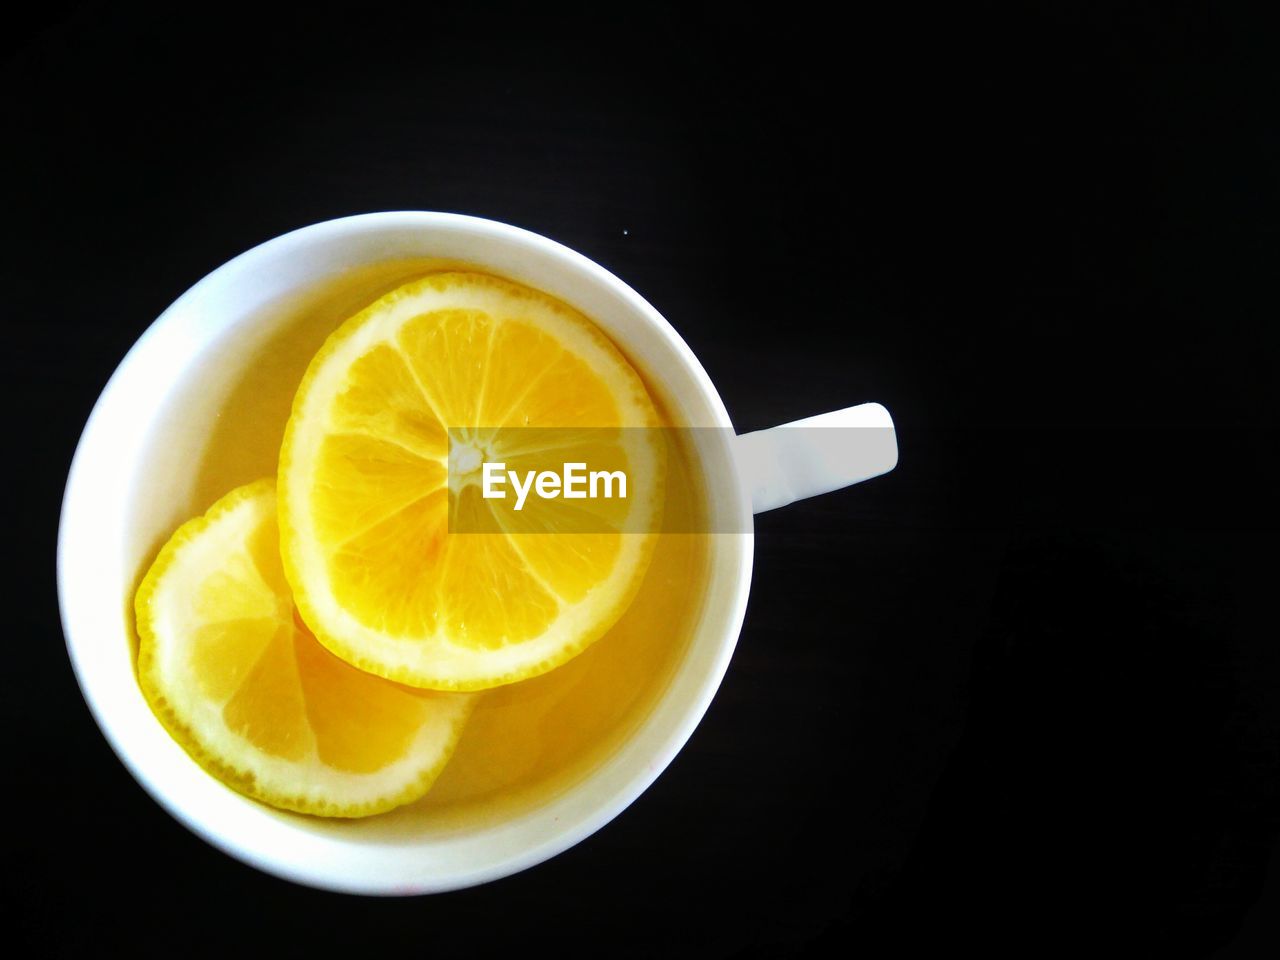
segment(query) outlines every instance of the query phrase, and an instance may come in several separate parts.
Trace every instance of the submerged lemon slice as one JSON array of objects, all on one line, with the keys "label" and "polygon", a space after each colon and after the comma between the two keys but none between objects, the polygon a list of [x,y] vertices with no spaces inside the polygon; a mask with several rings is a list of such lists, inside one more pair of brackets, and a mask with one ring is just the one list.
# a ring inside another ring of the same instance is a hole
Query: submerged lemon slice
[{"label": "submerged lemon slice", "polygon": [[[662,500],[664,451],[656,430],[658,417],[640,378],[614,345],[581,313],[538,291],[486,275],[454,271],[425,277],[388,294],[339,328],[313,360],[295,398],[280,458],[280,514],[284,565],[301,615],[323,645],[359,668],[415,686],[449,690],[477,690],[523,679],[555,668],[606,632],[633,598],[648,565]],[[563,505],[534,515],[498,508],[481,494],[480,462],[503,462],[510,469],[562,460],[606,465],[633,478],[627,496],[579,509]],[[460,445],[450,476],[450,443]]]},{"label": "submerged lemon slice", "polygon": [[203,767],[236,789],[278,807],[319,815],[353,817],[381,812],[425,795],[451,754],[475,697],[411,689],[361,672],[323,649],[295,613],[280,561],[274,481],[265,480],[239,488],[221,499],[203,516],[185,523],[162,549],[134,598],[140,642],[138,669],[142,692],[167,729]]}]

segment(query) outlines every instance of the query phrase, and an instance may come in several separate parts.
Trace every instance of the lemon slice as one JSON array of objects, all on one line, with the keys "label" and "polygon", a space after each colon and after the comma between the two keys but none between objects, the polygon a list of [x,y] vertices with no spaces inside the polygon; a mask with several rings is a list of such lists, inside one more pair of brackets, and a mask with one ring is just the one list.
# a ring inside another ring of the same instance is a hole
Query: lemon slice
[{"label": "lemon slice", "polygon": [[275,484],[267,479],[232,491],[202,516],[183,524],[163,548],[136,593],[135,605],[140,643],[138,666],[141,687],[152,708],[169,732],[204,768],[239,791],[284,809],[329,816],[358,817],[386,810],[425,795],[450,756],[475,697],[410,689],[358,671],[320,646],[295,614],[279,558]]},{"label": "lemon slice", "polygon": [[[393,291],[338,328],[312,361],[296,395],[280,456],[282,559],[301,614],[323,645],[361,669],[414,686],[450,690],[478,690],[534,676],[561,664],[606,632],[635,595],[649,562],[661,503],[665,451],[655,429],[659,418],[638,374],[605,335],[579,312],[538,291],[488,275],[455,271],[428,276]],[[606,464],[632,476],[628,497],[612,500],[586,525],[574,509],[543,510],[536,524],[509,509],[499,511],[480,492],[481,461],[506,465],[559,460]],[[454,478],[448,468],[451,442],[466,448],[454,459]]]}]

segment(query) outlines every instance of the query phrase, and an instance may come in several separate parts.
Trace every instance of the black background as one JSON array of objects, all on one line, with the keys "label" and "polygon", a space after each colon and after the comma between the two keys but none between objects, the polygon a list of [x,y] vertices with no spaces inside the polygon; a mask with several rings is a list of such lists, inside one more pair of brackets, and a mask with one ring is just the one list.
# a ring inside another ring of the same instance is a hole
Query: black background
[{"label": "black background", "polygon": [[[260,4],[55,4],[4,31],[4,293],[9,509],[16,588],[4,670],[6,935],[40,953],[117,946],[141,952],[444,950],[484,956],[538,946],[587,956],[890,955],[967,948],[989,955],[1271,956],[1280,927],[1280,650],[1273,613],[1280,160],[1277,23],[1192,4],[895,5],[893,14],[775,8],[434,5],[316,4],[288,13]],[[611,269],[647,297],[690,342],[743,431],[875,398],[895,413],[903,456],[892,476],[760,517],[752,601],[734,663],[707,717],[669,771],[613,825],[546,865],[476,890],[404,901],[337,897],[263,876],[207,847],[160,811],[115,759],[81,701],[63,649],[54,586],[55,519],[73,446],[98,391],[135,338],[184,289],[228,258],[271,236],[326,218],[385,209],[448,209],[507,221],[561,240]]]}]

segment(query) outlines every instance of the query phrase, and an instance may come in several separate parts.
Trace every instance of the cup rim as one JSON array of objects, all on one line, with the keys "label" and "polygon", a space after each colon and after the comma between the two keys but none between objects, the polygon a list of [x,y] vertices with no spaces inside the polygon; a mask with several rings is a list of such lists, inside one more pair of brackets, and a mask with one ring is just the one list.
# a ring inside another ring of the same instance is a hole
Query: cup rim
[{"label": "cup rim", "polygon": [[[715,659],[682,711],[678,727],[650,752],[649,759],[607,802],[594,805],[590,813],[546,841],[532,845],[482,869],[454,871],[450,876],[405,885],[402,878],[372,880],[335,874],[321,865],[288,863],[244,840],[227,836],[188,810],[150,774],[105,704],[101,682],[86,666],[84,645],[91,642],[77,625],[76,602],[69,579],[73,553],[79,542],[79,504],[89,497],[86,449],[133,370],[147,354],[150,342],[208,288],[256,261],[323,241],[361,233],[410,228],[460,230],[521,245],[583,273],[624,301],[646,320],[676,357],[722,428],[733,428],[719,394],[693,352],[666,319],[638,293],[611,272],[573,249],[539,234],[501,222],[461,214],[420,211],[389,211],[350,216],[314,223],[264,241],[215,268],[186,290],[149,325],[115,368],[89,414],[71,462],[60,512],[57,548],[57,579],[60,616],[69,659],[86,705],[112,749],[145,791],[176,819],[211,845],[265,872],[309,886],[335,891],[366,894],[430,893],[464,888],[521,872],[572,847],[614,819],[652,785],[692,735],[722,683],[744,620],[753,564],[754,536],[751,532],[727,535],[736,541],[737,572],[723,625],[715,629],[719,638]],[[751,531],[749,502],[738,504],[747,521],[742,529]]]}]

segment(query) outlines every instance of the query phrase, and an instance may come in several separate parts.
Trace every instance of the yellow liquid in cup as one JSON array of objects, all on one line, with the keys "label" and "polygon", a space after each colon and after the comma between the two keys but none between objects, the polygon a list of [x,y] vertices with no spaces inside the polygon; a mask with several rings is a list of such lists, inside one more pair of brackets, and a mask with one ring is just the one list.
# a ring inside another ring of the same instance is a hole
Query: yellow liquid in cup
[{"label": "yellow liquid in cup", "polygon": [[[697,625],[710,563],[710,537],[703,533],[662,533],[639,593],[616,626],[580,655],[543,676],[483,692],[455,753],[428,796],[376,819],[393,828],[421,821],[447,828],[486,822],[530,809],[573,785],[616,750],[644,720],[669,684]],[[276,473],[280,445],[296,388],[311,359],[334,328],[384,293],[427,273],[449,269],[477,270],[474,265],[426,259],[393,261],[348,272],[262,312],[211,350],[209,362],[184,385],[169,423],[154,445],[168,451],[136,498],[135,511],[154,509],[166,490],[185,490],[166,508],[180,521],[202,513],[230,489]],[[691,452],[677,440],[670,448],[665,511],[688,518],[705,515],[705,500]],[[182,420],[183,407],[206,404],[216,395],[216,408],[191,419],[212,427],[196,437]],[[640,370],[664,423],[673,425],[656,385]],[[172,528],[160,535],[137,569],[134,588]],[[188,483],[163,482],[164,474],[191,470]],[[697,523],[684,519],[678,529],[700,529]]]}]

